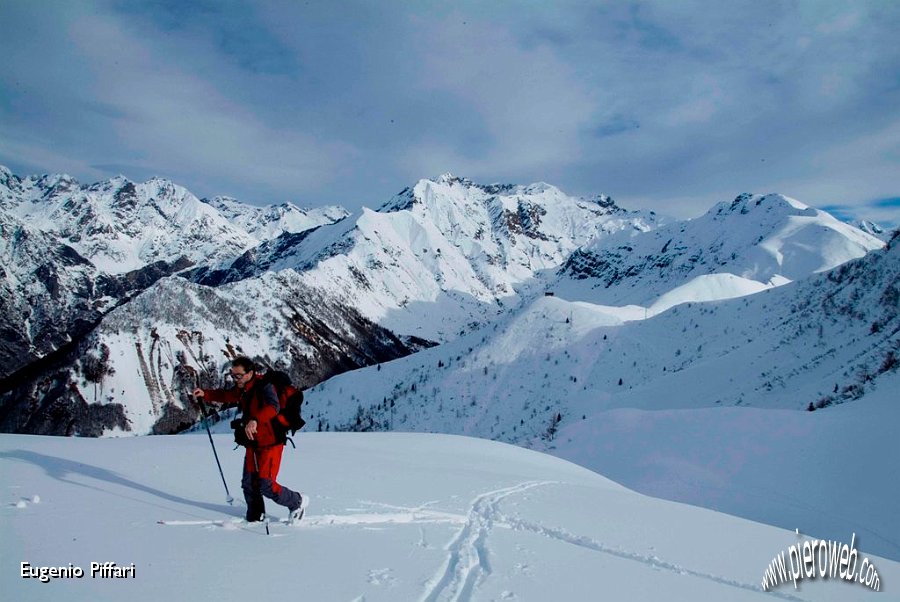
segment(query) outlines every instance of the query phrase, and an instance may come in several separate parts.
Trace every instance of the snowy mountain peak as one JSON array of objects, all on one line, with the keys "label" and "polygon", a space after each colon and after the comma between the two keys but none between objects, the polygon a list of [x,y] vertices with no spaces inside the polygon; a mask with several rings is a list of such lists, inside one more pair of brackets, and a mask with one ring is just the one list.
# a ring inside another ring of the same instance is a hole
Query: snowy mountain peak
[{"label": "snowy mountain peak", "polygon": [[[615,213],[623,213],[627,211],[616,204],[613,198],[604,194],[599,194],[586,200],[586,201],[597,205],[609,212],[610,214]],[[650,211],[650,215],[655,215],[655,212]]]},{"label": "snowy mountain peak", "polygon": [[0,174],[0,206],[25,223],[57,237],[108,274],[119,274],[138,269],[157,261],[173,262],[185,257],[190,262],[214,265],[235,259],[248,249],[285,232],[300,232],[347,217],[347,211],[338,207],[328,207],[305,212],[289,204],[266,208],[253,207],[231,200],[213,204],[202,202],[188,190],[165,178],[155,177],[143,183],[136,183],[121,175],[83,187],[72,177],[64,174],[33,176],[19,179],[5,168]]},{"label": "snowy mountain peak", "polygon": [[45,191],[44,197],[57,196],[70,193],[80,187],[79,183],[72,177],[66,174],[59,174],[47,175],[45,174],[36,180],[35,185]]},{"label": "snowy mountain peak", "polygon": [[718,215],[735,214],[746,215],[752,212],[756,213],[763,212],[767,213],[802,215],[815,216],[819,211],[795,199],[776,193],[764,194],[742,193],[730,203],[725,202],[717,204],[710,212]]},{"label": "snowy mountain peak", "polygon": [[575,231],[589,229],[595,234],[603,230],[599,224],[611,214],[619,211],[606,195],[598,197],[602,202],[586,201],[568,196],[555,186],[542,182],[525,185],[503,184],[481,185],[468,179],[447,175],[434,180],[422,179],[411,189],[406,189],[385,206],[388,211],[408,210],[432,221],[439,230],[455,239],[464,234],[471,240],[480,241],[490,232],[493,238],[507,237],[514,246],[518,236],[539,240],[554,241],[575,236]]},{"label": "snowy mountain peak", "polygon": [[327,206],[310,209],[302,209],[289,202],[261,207],[248,205],[230,197],[217,196],[210,199],[204,199],[200,201],[213,208],[231,223],[239,226],[256,238],[262,241],[274,239],[284,233],[300,233],[324,225],[341,221],[351,214],[341,206]]},{"label": "snowy mountain peak", "polygon": [[858,229],[868,234],[885,242],[889,241],[894,233],[889,229],[883,227],[879,224],[868,220],[857,220],[854,224]]},{"label": "snowy mountain peak", "polygon": [[720,220],[729,223],[726,227],[748,231],[759,228],[759,239],[754,243],[773,251],[775,246],[783,245],[786,239],[791,239],[792,255],[815,246],[828,247],[832,242],[847,249],[853,248],[849,256],[827,258],[827,255],[836,249],[823,249],[823,264],[812,271],[823,271],[863,254],[867,251],[882,247],[884,243],[872,235],[839,220],[825,211],[819,210],[792,198],[779,194],[755,194],[743,193],[730,203],[719,203],[703,217],[691,222],[710,225]]},{"label": "snowy mountain peak", "polygon": [[430,181],[440,184],[448,184],[446,185],[460,184],[466,186],[472,185],[472,181],[466,178],[454,176],[452,173],[447,172]]},{"label": "snowy mountain peak", "polygon": [[883,246],[883,242],[819,210],[780,194],[761,195],[744,193],[729,203],[719,203],[703,216],[689,221],[672,223],[648,232],[623,232],[601,239],[573,254],[564,267],[560,286],[569,299],[587,300],[604,304],[649,306],[657,312],[680,302],[719,299],[744,295],[824,271]]},{"label": "snowy mountain peak", "polygon": [[857,227],[871,235],[875,236],[879,236],[884,234],[885,230],[879,225],[873,222],[866,220],[861,220],[857,222]]},{"label": "snowy mountain peak", "polygon": [[[516,233],[529,235],[535,231],[526,227],[548,211],[568,211],[567,207],[577,203],[582,211],[586,209],[597,217],[615,213],[624,213],[609,196],[601,194],[589,200],[572,198],[553,185],[541,182],[526,185],[504,184],[478,184],[469,179],[448,173],[432,179],[422,179],[412,187],[407,187],[379,208],[378,213],[392,213],[402,211],[417,211],[423,214],[430,214],[441,222],[441,217],[451,215],[463,219],[485,211],[504,228]],[[526,228],[521,227],[524,220]]]},{"label": "snowy mountain peak", "polygon": [[9,189],[21,189],[21,180],[6,167],[0,164],[0,186],[3,186]]},{"label": "snowy mountain peak", "polygon": [[[655,217],[620,210],[604,195],[599,202],[570,197],[550,184],[540,183],[523,186],[508,184],[479,185],[467,179],[446,174],[435,179],[423,179],[402,191],[376,211],[364,210],[360,215],[335,227],[323,228],[305,237],[268,245],[231,271],[246,277],[261,270],[294,269],[310,283],[336,289],[340,297],[358,300],[365,316],[400,333],[432,340],[448,340],[470,324],[484,320],[535,283],[535,277],[562,264],[575,249],[598,237],[621,230],[648,230],[656,226]],[[434,303],[447,311],[435,320]]]}]

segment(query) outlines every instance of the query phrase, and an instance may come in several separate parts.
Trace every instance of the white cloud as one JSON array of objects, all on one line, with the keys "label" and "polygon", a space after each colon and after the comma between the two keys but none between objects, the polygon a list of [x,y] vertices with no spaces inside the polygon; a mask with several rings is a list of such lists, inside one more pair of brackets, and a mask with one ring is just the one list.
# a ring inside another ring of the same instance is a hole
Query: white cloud
[{"label": "white cloud", "polygon": [[[602,108],[598,106],[596,96],[586,89],[571,66],[548,45],[525,46],[502,25],[495,22],[476,23],[465,22],[457,15],[436,23],[422,23],[418,33],[424,50],[421,77],[416,86],[435,94],[447,94],[463,101],[481,116],[491,140],[484,155],[456,161],[462,163],[478,163],[480,172],[492,170],[498,173],[524,173],[564,162],[580,151],[579,134]],[[437,151],[436,156],[446,155],[446,151]]]},{"label": "white cloud", "polygon": [[[353,157],[353,150],[337,142],[319,141],[301,131],[272,127],[259,119],[252,108],[239,104],[209,81],[183,69],[181,62],[134,37],[113,18],[92,16],[82,18],[73,23],[72,35],[92,77],[90,93],[121,112],[122,116],[111,121],[117,144],[142,157],[137,163],[164,173],[201,172],[207,180],[228,182],[238,173],[261,184],[267,181],[276,183],[276,190],[291,187],[300,192],[317,190],[334,179],[343,162]],[[194,51],[204,53],[210,52],[201,46]]]},{"label": "white cloud", "polygon": [[816,27],[816,31],[824,34],[845,33],[856,30],[859,26],[860,22],[860,15],[857,11],[852,11],[847,13],[837,15],[828,21],[820,24]]}]

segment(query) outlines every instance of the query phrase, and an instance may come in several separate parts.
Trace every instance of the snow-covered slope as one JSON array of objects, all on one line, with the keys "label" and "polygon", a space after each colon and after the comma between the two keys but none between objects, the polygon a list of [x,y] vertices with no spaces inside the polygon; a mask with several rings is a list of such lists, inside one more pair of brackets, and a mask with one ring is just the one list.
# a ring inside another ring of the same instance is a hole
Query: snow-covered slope
[{"label": "snow-covered slope", "polygon": [[707,301],[744,295],[828,270],[883,246],[883,241],[801,202],[778,194],[760,195],[742,194],[730,203],[720,203],[699,219],[668,224],[648,232],[629,231],[601,238],[573,254],[561,271],[562,277],[553,287],[567,298],[609,305],[650,305],[655,313],[685,301]]},{"label": "snow-covered slope", "polygon": [[617,409],[595,412],[584,420],[563,421],[553,442],[553,454],[593,469],[633,489],[652,496],[693,504],[765,523],[827,537],[838,537],[843,533],[854,531],[870,552],[900,561],[900,518],[894,507],[900,493],[900,472],[896,460],[900,455],[896,429],[900,415],[896,391],[900,390],[900,373],[884,375],[876,388],[857,401],[822,411],[806,412],[741,407],[668,410]]},{"label": "snow-covered slope", "polygon": [[[286,452],[280,479],[310,495],[312,504],[298,528],[272,523],[268,537],[263,526],[236,523],[244,508],[228,506],[206,435],[94,440],[0,435],[0,473],[7,490],[5,507],[0,510],[0,534],[4,542],[0,589],[14,600],[235,600],[285,597],[286,593],[317,601],[478,600],[763,600],[772,596],[800,600],[886,599],[900,581],[900,564],[872,555],[866,537],[855,537],[860,566],[866,558],[878,571],[882,592],[873,594],[860,584],[831,579],[802,580],[798,590],[789,582],[764,595],[761,589],[763,575],[772,558],[801,540],[794,533],[710,511],[642,496],[573,464],[520,448],[459,437],[405,434],[303,434],[297,438],[297,449]],[[20,577],[23,561],[33,566],[80,567],[86,572],[82,579],[51,579],[49,583]],[[231,492],[237,493],[242,454],[229,451],[230,437],[215,437]],[[135,566],[135,578],[91,579],[90,562]],[[269,507],[276,519],[284,515],[280,508]],[[852,532],[837,539],[850,545]]]}]

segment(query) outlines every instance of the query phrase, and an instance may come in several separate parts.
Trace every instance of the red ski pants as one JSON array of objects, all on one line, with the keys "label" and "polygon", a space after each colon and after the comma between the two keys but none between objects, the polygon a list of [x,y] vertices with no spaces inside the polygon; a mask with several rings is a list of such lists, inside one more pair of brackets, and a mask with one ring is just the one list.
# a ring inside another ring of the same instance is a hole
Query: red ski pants
[{"label": "red ski pants", "polygon": [[271,491],[277,496],[281,494],[282,486],[276,482],[285,445],[274,445],[266,447],[254,449],[247,447],[245,455],[244,475],[249,475],[256,480],[261,481],[268,481],[271,485]]}]

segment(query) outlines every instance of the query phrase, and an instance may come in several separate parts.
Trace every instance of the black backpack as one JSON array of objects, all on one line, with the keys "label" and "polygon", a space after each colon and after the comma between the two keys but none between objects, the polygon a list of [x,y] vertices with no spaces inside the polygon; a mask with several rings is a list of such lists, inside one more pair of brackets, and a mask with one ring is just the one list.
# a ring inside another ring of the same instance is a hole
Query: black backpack
[{"label": "black backpack", "polygon": [[288,439],[288,432],[292,435],[306,424],[301,415],[301,407],[303,399],[303,394],[301,390],[293,385],[289,376],[285,372],[276,370],[268,370],[263,376],[262,380],[263,384],[272,384],[278,395],[280,410],[271,423],[276,434],[280,439]]}]

